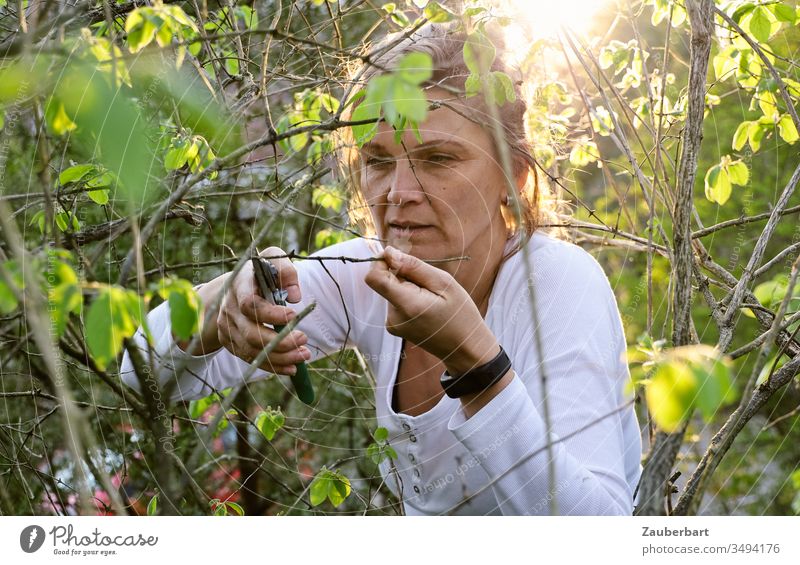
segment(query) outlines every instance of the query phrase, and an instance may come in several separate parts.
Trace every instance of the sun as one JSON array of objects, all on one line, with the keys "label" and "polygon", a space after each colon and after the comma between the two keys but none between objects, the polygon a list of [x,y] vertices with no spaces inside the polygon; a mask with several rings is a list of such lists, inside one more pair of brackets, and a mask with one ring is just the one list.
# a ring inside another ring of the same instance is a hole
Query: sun
[{"label": "sun", "polygon": [[540,39],[555,38],[561,29],[565,28],[576,34],[583,35],[589,31],[600,12],[610,4],[611,0],[495,0],[494,5],[504,15],[510,17],[513,23],[506,30],[506,40],[512,51],[522,58],[533,43]]}]

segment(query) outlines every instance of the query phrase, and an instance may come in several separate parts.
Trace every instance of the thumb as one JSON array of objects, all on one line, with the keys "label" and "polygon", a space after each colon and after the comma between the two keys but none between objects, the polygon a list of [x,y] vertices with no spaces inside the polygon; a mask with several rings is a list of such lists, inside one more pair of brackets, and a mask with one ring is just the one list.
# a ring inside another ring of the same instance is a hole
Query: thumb
[{"label": "thumb", "polygon": [[433,266],[426,263],[420,259],[411,255],[405,253],[391,246],[386,246],[384,253],[384,258],[389,269],[397,276],[414,283],[435,293],[443,291],[448,287],[450,278],[447,273]]},{"label": "thumb", "polygon": [[[298,274],[296,269],[291,261],[288,257],[282,257],[275,259],[269,259],[278,271],[279,281],[281,288],[287,291],[287,301],[290,303],[296,303],[300,301],[301,297],[301,293]],[[283,249],[274,246],[268,248],[261,253],[262,256],[276,256],[287,255]]]}]

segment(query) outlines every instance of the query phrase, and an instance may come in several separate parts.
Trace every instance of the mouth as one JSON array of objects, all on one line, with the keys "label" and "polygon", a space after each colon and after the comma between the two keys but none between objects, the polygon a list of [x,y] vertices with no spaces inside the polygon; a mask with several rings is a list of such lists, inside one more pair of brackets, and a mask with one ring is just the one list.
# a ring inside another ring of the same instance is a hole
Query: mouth
[{"label": "mouth", "polygon": [[433,229],[434,226],[422,224],[400,223],[388,223],[389,231],[388,235],[392,238],[401,239],[406,239],[423,234],[428,231]]}]

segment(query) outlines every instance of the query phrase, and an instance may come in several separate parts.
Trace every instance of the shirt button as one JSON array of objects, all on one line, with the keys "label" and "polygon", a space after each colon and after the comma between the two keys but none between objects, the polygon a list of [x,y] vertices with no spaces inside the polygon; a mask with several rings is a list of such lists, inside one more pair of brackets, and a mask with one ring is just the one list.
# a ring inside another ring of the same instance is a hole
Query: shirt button
[{"label": "shirt button", "polygon": [[419,478],[420,476],[420,471],[418,469],[414,469],[414,471],[413,472],[415,477]]},{"label": "shirt button", "polygon": [[416,442],[416,436],[412,434],[409,435],[409,440],[412,442]]},{"label": "shirt button", "polygon": [[415,461],[415,456],[413,454],[409,454],[409,459],[412,463],[413,462]]},{"label": "shirt button", "polygon": [[409,431],[411,429],[409,424],[405,422],[403,422],[402,425],[403,429],[406,429],[404,430]]},{"label": "shirt button", "polygon": [[420,490],[418,486],[414,484],[413,489],[418,495],[420,492]]}]

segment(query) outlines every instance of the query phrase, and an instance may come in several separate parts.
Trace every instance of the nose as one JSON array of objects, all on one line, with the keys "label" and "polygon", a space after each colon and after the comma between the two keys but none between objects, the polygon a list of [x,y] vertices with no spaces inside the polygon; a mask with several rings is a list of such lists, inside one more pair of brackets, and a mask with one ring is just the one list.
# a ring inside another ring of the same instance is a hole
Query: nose
[{"label": "nose", "polygon": [[424,192],[419,175],[415,170],[415,166],[410,156],[395,161],[395,166],[387,199],[389,204],[398,205],[421,202],[424,198]]}]

